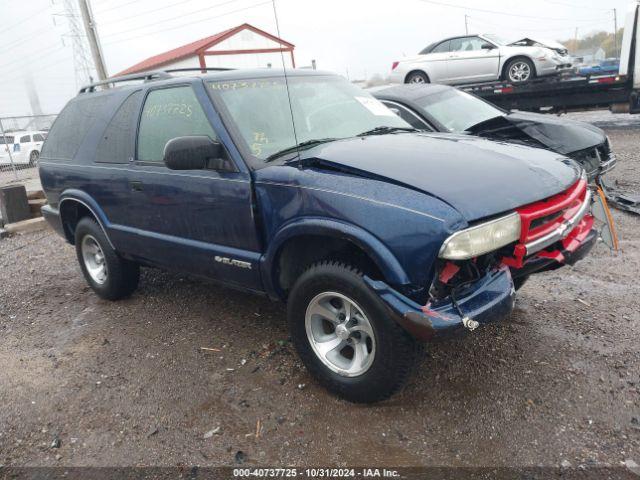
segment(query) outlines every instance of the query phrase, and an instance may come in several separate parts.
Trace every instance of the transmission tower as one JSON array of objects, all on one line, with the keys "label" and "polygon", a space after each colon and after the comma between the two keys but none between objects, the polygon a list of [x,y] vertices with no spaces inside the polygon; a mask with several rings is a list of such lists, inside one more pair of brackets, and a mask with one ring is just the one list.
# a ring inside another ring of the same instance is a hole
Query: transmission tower
[{"label": "transmission tower", "polygon": [[72,44],[74,68],[76,87],[78,88],[92,82],[92,60],[88,51],[89,47],[85,33],[82,24],[82,19],[78,10],[76,0],[62,0],[62,5],[64,12],[64,16],[67,20],[69,29],[69,33],[63,37],[70,38]]}]

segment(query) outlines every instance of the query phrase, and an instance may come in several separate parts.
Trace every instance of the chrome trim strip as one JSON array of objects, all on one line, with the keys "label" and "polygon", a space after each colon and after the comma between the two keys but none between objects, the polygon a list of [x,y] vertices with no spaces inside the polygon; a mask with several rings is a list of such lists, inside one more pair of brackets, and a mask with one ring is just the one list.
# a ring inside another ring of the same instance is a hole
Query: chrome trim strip
[{"label": "chrome trim strip", "polygon": [[588,188],[587,190],[585,198],[576,215],[562,224],[557,228],[548,234],[525,245],[527,254],[535,253],[560,240],[566,237],[570,232],[582,219],[586,214],[591,204],[591,192]]}]

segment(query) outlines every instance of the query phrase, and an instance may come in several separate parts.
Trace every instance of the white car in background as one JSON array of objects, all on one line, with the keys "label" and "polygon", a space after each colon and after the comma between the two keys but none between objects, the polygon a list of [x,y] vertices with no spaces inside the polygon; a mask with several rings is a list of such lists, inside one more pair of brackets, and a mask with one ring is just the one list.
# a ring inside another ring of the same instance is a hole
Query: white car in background
[{"label": "white car in background", "polygon": [[526,83],[534,78],[571,70],[572,61],[566,48],[557,42],[536,40],[529,38],[523,38],[514,42],[510,42],[491,34],[454,37],[442,40],[427,47],[416,56],[392,63],[391,83],[437,83],[454,85],[459,84],[502,80],[513,83]]},{"label": "white car in background", "polygon": [[0,135],[0,166],[10,165],[12,160],[15,165],[27,165],[34,166],[37,164],[41,149],[47,133],[43,131],[15,131],[11,132],[5,132],[4,136]]}]

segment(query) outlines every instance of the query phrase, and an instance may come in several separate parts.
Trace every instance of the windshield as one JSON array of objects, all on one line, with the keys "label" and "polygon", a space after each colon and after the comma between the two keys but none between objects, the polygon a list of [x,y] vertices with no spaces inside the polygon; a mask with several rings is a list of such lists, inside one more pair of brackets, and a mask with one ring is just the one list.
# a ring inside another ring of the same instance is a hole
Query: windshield
[{"label": "windshield", "polygon": [[507,45],[511,42],[497,35],[493,34],[484,34],[483,36],[495,43],[499,45]]},{"label": "windshield", "polygon": [[227,110],[237,132],[252,155],[262,162],[272,155],[297,145],[311,141],[349,138],[378,127],[411,128],[406,122],[398,117],[382,103],[356,86],[337,76],[293,76],[288,79],[291,105],[288,100],[286,84],[283,77],[209,82],[209,89]]},{"label": "windshield", "polygon": [[14,137],[12,136],[0,136],[0,145],[9,144],[13,144],[14,140]]},{"label": "windshield", "polygon": [[420,98],[416,102],[426,115],[442,125],[450,132],[463,132],[480,123],[499,116],[503,116],[504,112],[493,106],[465,92],[452,88]]}]

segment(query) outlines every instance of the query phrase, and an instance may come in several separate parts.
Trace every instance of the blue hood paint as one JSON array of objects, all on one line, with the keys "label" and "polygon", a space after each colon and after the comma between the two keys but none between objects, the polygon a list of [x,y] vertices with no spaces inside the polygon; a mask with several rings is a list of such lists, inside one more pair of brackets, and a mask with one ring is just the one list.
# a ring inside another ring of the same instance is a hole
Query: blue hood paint
[{"label": "blue hood paint", "polygon": [[579,178],[580,169],[573,161],[546,150],[452,134],[403,133],[347,139],[325,144],[303,152],[300,160],[303,164],[311,160],[316,164],[343,169],[365,176],[370,176],[406,186],[441,199],[459,211],[468,222],[499,214],[554,195],[568,188]]}]

